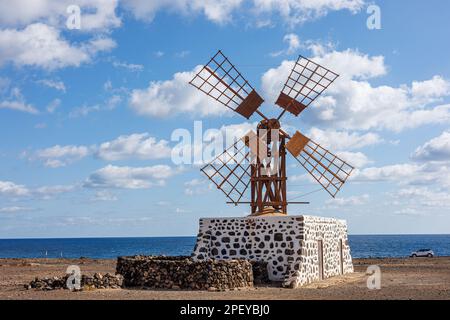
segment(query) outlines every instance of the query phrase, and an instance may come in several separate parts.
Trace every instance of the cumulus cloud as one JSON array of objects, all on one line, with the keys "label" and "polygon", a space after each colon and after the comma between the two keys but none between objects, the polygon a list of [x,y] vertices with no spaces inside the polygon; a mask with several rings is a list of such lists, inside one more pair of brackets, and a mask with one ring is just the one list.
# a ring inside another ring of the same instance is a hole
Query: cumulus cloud
[{"label": "cumulus cloud", "polygon": [[128,70],[132,72],[141,72],[144,68],[144,66],[139,64],[135,64],[126,62],[118,61],[113,61],[113,66],[116,68],[122,68]]},{"label": "cumulus cloud", "polygon": [[362,168],[373,162],[363,153],[361,152],[340,151],[335,152],[335,154],[343,160],[355,168]]},{"label": "cumulus cloud", "polygon": [[37,80],[38,83],[47,87],[52,88],[59,91],[66,92],[66,87],[63,81],[47,79]]},{"label": "cumulus cloud", "polygon": [[85,182],[83,186],[90,188],[112,188],[135,189],[144,189],[156,186],[163,186],[166,180],[179,172],[178,170],[166,165],[158,165],[146,167],[121,167],[109,165],[92,173]]},{"label": "cumulus cloud", "polygon": [[29,25],[23,29],[18,30],[14,29],[6,29],[0,30],[0,65],[7,63],[12,63],[17,66],[32,66],[52,70],[71,66],[77,67],[84,63],[90,62],[93,56],[99,52],[104,51],[108,51],[115,47],[115,43],[112,39],[101,37],[92,39],[81,45],[73,45],[61,37],[59,30],[54,27],[41,23],[35,23]]},{"label": "cumulus cloud", "polygon": [[276,57],[285,54],[289,55],[294,53],[298,51],[297,50],[301,48],[301,43],[299,38],[296,34],[292,33],[288,33],[290,34],[286,34],[283,38],[283,42],[285,42],[288,46],[285,50],[281,50],[276,52],[271,53],[271,56]]},{"label": "cumulus cloud", "polygon": [[293,26],[324,16],[331,11],[346,10],[356,14],[364,5],[364,0],[323,0],[319,1],[299,0],[287,0],[283,1],[275,0],[253,0],[254,5],[256,12],[260,14],[279,15],[288,25]]},{"label": "cumulus cloud", "polygon": [[393,198],[399,200],[405,200],[416,206],[431,207],[446,208],[450,208],[450,193],[442,191],[436,190],[431,189],[427,187],[411,187],[409,188],[401,189],[392,195]]},{"label": "cumulus cloud", "polygon": [[123,5],[131,11],[136,18],[147,21],[152,21],[158,11],[165,10],[174,13],[185,15],[203,14],[207,19],[217,23],[225,23],[230,21],[232,17],[232,12],[239,7],[243,2],[243,0],[219,0],[213,1],[191,0],[165,0],[153,1],[131,0],[124,0]]},{"label": "cumulus cloud", "polygon": [[96,152],[96,156],[104,160],[114,161],[132,158],[143,159],[158,159],[170,157],[171,149],[168,144],[167,140],[158,140],[146,133],[139,134],[123,135],[114,140],[100,144]]},{"label": "cumulus cloud", "polygon": [[366,194],[359,196],[352,196],[344,198],[340,198],[330,199],[326,201],[326,204],[328,208],[333,207],[346,207],[353,206],[362,205],[367,203],[370,197]]},{"label": "cumulus cloud", "polygon": [[19,185],[14,183],[10,181],[1,181],[0,179],[0,195],[9,196],[25,196],[29,194],[29,192],[28,188],[23,185]]},{"label": "cumulus cloud", "polygon": [[[367,80],[387,74],[383,56],[370,57],[357,51],[348,49],[344,51],[337,51],[317,50],[318,54],[313,60],[341,74],[334,84],[330,86],[323,96],[318,98],[304,113],[303,119],[312,125],[353,130],[388,130],[396,132],[429,124],[446,123],[450,122],[450,105],[429,105],[438,100],[450,96],[448,88],[449,82],[438,76],[429,80],[413,82],[410,86],[404,85],[393,87],[385,85],[373,86]],[[284,82],[293,66],[294,61],[283,61],[279,67],[270,69],[262,77],[262,87],[266,97],[273,101],[277,98]]]},{"label": "cumulus cloud", "polygon": [[84,117],[94,112],[110,111],[115,109],[122,101],[122,97],[119,95],[113,95],[103,104],[88,105],[84,105],[79,107],[74,108],[69,114],[69,117],[72,118]]},{"label": "cumulus cloud", "polygon": [[27,103],[21,92],[19,88],[14,87],[10,91],[9,96],[4,100],[0,100],[0,109],[7,109],[28,113],[33,114],[37,114],[40,112],[32,105]]},{"label": "cumulus cloud", "polygon": [[350,178],[351,181],[358,182],[392,182],[401,185],[411,185],[415,186],[432,185],[436,185],[441,187],[450,186],[450,168],[449,166],[436,163],[425,163],[423,164],[407,163],[376,167],[371,167],[359,170],[355,170],[355,173]]},{"label": "cumulus cloud", "polygon": [[412,155],[412,159],[416,161],[450,161],[450,131],[444,131],[441,135],[437,137],[432,139],[416,149]]},{"label": "cumulus cloud", "polygon": [[195,178],[191,180],[184,183],[185,188],[184,191],[185,194],[191,196],[204,194],[212,189],[212,184],[209,183],[204,180]]},{"label": "cumulus cloud", "polygon": [[36,210],[34,208],[18,206],[12,206],[10,207],[4,207],[0,208],[0,213],[13,213],[24,212]]},{"label": "cumulus cloud", "polygon": [[72,163],[85,157],[90,154],[90,148],[85,146],[66,145],[66,146],[55,145],[55,146],[43,149],[36,151],[32,159],[37,159],[44,162],[45,166],[52,168],[62,167]]},{"label": "cumulus cloud", "polygon": [[116,201],[119,199],[115,195],[107,190],[99,190],[101,191],[97,191],[95,195],[92,199],[92,201]]},{"label": "cumulus cloud", "polygon": [[383,140],[378,134],[370,132],[368,133],[363,133],[343,131],[338,131],[330,129],[324,130],[314,127],[309,130],[308,137],[326,148],[332,148],[336,150],[350,150],[359,149],[364,147],[378,144],[383,142]]},{"label": "cumulus cloud", "polygon": [[21,197],[35,197],[39,198],[48,199],[60,194],[72,191],[78,186],[72,185],[43,186],[35,188],[32,188],[9,181],[0,181],[0,196]]},{"label": "cumulus cloud", "polygon": [[136,89],[131,92],[129,101],[129,105],[137,114],[153,117],[159,117],[159,118],[171,116],[182,113],[193,116],[198,115],[202,116],[219,115],[226,113],[228,109],[224,106],[205,95],[200,93],[188,83],[200,69],[200,65],[192,71],[175,73],[171,80],[161,81],[152,81],[146,89]]},{"label": "cumulus cloud", "polygon": [[67,9],[70,5],[78,5],[81,10],[81,31],[89,32],[94,31],[102,31],[121,26],[121,20],[115,13],[119,0],[57,0],[59,1],[47,0],[31,1],[25,0],[17,0],[13,1],[0,1],[0,24],[5,26],[14,27],[21,27],[39,21],[57,27],[61,27],[65,26],[68,16]]},{"label": "cumulus cloud", "polygon": [[[100,159],[110,161],[116,161],[128,159],[137,159],[144,160],[169,158],[171,154],[171,149],[167,140],[158,140],[147,133],[141,133],[139,134],[123,135],[113,140],[102,143],[99,146],[95,145],[88,146],[82,145],[57,145],[35,151],[27,158],[31,161],[41,161],[46,167],[55,168],[66,166],[82,159],[88,156],[93,155]],[[29,152],[24,152],[25,158]]]}]

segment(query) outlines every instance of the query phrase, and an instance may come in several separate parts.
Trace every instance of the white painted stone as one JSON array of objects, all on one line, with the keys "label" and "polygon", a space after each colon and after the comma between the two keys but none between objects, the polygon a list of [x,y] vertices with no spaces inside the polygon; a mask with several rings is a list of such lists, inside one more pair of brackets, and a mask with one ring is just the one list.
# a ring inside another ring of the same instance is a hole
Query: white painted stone
[{"label": "white painted stone", "polygon": [[[218,218],[206,218],[200,219],[200,226],[196,246],[192,255],[194,260],[215,259],[230,259],[243,258],[255,261],[268,261],[268,268],[269,278],[274,281],[283,281],[283,285],[291,287],[298,287],[320,279],[319,256],[319,241],[323,242],[323,278],[354,272],[348,239],[346,221],[328,218],[309,216],[263,216],[261,217]],[[340,246],[342,240],[342,263]]]}]

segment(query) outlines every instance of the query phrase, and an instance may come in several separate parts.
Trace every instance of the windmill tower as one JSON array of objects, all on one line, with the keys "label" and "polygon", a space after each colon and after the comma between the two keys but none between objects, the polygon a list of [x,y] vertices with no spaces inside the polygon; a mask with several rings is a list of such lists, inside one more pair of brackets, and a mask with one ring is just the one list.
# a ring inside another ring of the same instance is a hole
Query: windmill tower
[{"label": "windmill tower", "polygon": [[[264,101],[261,97],[224,54],[219,50],[201,69],[189,83],[193,86],[235,112],[249,120],[256,113],[261,119],[256,129],[256,133],[253,129],[205,166],[201,170],[226,196],[231,204],[249,204],[251,208],[251,215],[256,216],[268,214],[287,214],[288,204],[298,204],[302,202],[287,202],[287,188],[286,157],[288,153],[295,158],[306,171],[334,198],[352,172],[353,167],[298,131],[292,136],[282,129],[280,121],[287,112],[297,116],[316,100],[338,77],[336,73],[302,56],[298,58],[275,104],[282,109],[277,118],[269,118],[259,110]],[[250,187],[250,201],[245,203],[242,199]]]}]

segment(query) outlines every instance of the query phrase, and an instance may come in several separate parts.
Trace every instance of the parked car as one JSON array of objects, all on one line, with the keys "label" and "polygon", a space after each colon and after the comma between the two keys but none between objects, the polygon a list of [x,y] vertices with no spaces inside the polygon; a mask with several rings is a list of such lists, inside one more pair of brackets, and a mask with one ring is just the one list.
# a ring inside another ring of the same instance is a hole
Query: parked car
[{"label": "parked car", "polygon": [[430,249],[421,249],[416,251],[415,251],[411,253],[411,257],[415,258],[416,257],[434,257],[434,252]]}]

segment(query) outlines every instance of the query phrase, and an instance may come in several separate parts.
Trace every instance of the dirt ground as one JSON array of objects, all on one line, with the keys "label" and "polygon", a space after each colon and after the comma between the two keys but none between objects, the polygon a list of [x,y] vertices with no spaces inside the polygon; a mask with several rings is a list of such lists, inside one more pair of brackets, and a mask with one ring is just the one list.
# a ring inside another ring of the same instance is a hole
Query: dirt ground
[{"label": "dirt ground", "polygon": [[[257,287],[249,289],[221,292],[158,290],[108,289],[77,292],[71,292],[67,290],[43,291],[25,289],[24,284],[28,283],[36,277],[53,276],[62,276],[69,265],[78,265],[84,274],[115,272],[115,260],[69,259],[0,259],[0,300],[11,299],[129,299],[137,300],[142,299],[210,299],[214,300],[225,299],[277,299],[286,300],[329,299],[348,300],[371,299],[431,299],[450,300],[450,256],[441,258],[391,259],[354,259],[355,273],[332,278],[297,289],[287,289],[276,287]],[[381,269],[381,290],[368,290],[367,285],[367,279],[366,270],[369,265],[378,265]]]}]

